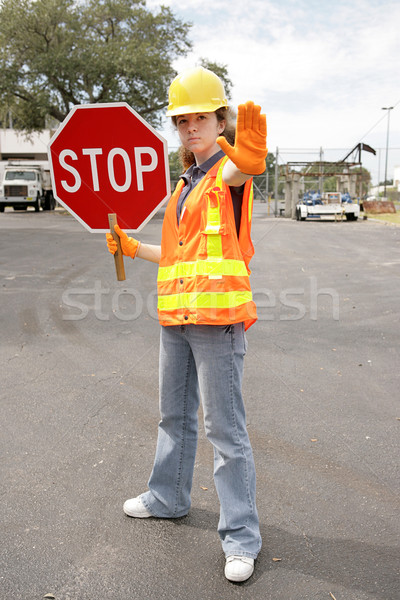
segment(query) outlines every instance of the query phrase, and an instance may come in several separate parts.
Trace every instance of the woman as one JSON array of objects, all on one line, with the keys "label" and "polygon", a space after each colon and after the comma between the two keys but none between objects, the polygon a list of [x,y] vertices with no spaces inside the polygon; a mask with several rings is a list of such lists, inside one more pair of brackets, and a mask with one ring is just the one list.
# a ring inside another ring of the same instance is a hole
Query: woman
[{"label": "woman", "polygon": [[[197,441],[197,414],[201,396],[206,434],[214,449],[214,480],[220,503],[220,517],[218,529],[226,559],[225,576],[232,581],[244,581],[252,575],[261,542],[255,498],[255,466],[247,431],[241,388],[246,341],[244,332],[257,318],[249,281],[249,263],[254,251],[250,237],[252,196],[251,176],[264,172],[266,154],[266,119],[252,102],[239,106],[234,146],[229,145],[228,109],[222,82],[213,72],[199,67],[180,74],[170,85],[168,112],[176,126],[183,148],[183,162],[187,168],[168,204],[163,223],[161,246],[145,245],[129,237],[117,227],[123,254],[159,263],[158,280],[158,312],[161,325],[160,360],[160,414],[156,454],[147,492],[125,502],[123,511],[131,517],[177,518],[188,514]],[[108,249],[115,254],[116,244],[111,235],[107,234]]]}]

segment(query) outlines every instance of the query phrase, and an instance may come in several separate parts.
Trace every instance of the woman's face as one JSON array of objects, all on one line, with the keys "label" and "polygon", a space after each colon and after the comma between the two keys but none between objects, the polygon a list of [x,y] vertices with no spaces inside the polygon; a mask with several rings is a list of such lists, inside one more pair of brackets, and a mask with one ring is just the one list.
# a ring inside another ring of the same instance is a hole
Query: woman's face
[{"label": "woman's face", "polygon": [[213,112],[209,113],[201,113],[185,114],[177,116],[176,122],[178,132],[181,142],[184,147],[195,155],[197,164],[201,164],[216,153],[220,149],[216,141],[217,137],[221,134],[225,127],[225,121],[218,121],[216,114]]}]

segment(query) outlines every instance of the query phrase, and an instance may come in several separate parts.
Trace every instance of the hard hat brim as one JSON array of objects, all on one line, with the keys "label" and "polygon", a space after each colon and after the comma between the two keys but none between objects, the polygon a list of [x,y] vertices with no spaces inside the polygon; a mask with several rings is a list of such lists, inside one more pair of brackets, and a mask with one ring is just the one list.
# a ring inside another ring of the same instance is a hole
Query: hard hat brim
[{"label": "hard hat brim", "polygon": [[167,117],[178,116],[176,115],[187,114],[199,113],[208,112],[214,112],[222,107],[228,107],[227,101],[221,101],[219,98],[215,103],[211,102],[206,104],[190,105],[185,105],[177,107],[172,108],[168,108],[166,115]]}]

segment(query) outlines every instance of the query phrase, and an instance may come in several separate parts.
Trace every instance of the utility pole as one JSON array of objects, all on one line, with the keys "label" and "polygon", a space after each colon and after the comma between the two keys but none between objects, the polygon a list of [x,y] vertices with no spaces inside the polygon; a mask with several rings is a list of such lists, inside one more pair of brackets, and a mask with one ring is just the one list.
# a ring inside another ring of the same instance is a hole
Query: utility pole
[{"label": "utility pole", "polygon": [[324,184],[324,180],[323,173],[324,169],[322,165],[322,162],[324,158],[323,148],[321,146],[320,149],[320,162],[319,169],[320,173],[319,182],[319,190],[321,194],[321,197],[323,197],[323,195],[324,189],[323,191]]},{"label": "utility pole", "polygon": [[278,162],[279,150],[277,146],[276,148],[275,163],[275,176],[274,189],[274,193],[275,199],[274,197],[275,203],[274,201],[275,208],[274,206],[275,212],[275,217],[279,216],[278,215]]},{"label": "utility pole", "polygon": [[[389,134],[390,116],[390,112],[394,107],[392,106],[390,107],[382,107],[382,111],[383,110],[389,111],[387,113],[388,117],[387,122],[387,130],[386,149],[385,170],[384,191],[384,197],[386,200],[386,196],[387,174],[388,158],[389,138]],[[379,187],[379,183],[378,181],[378,185]]]}]

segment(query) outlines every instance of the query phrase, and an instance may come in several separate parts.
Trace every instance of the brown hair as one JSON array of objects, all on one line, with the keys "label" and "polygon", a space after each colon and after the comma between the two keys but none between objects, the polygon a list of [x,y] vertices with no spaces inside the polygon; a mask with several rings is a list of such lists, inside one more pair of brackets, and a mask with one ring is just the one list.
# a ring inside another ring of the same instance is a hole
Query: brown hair
[{"label": "brown hair", "polygon": [[[228,107],[221,107],[215,111],[218,122],[225,120],[226,124],[224,130],[221,134],[221,136],[225,137],[230,144],[233,145],[235,140],[236,116],[232,109]],[[183,146],[180,146],[179,151],[179,156],[183,169],[187,170],[191,165],[195,163],[195,158],[194,154]],[[176,115],[171,117],[174,126],[177,127],[177,119]]]}]

